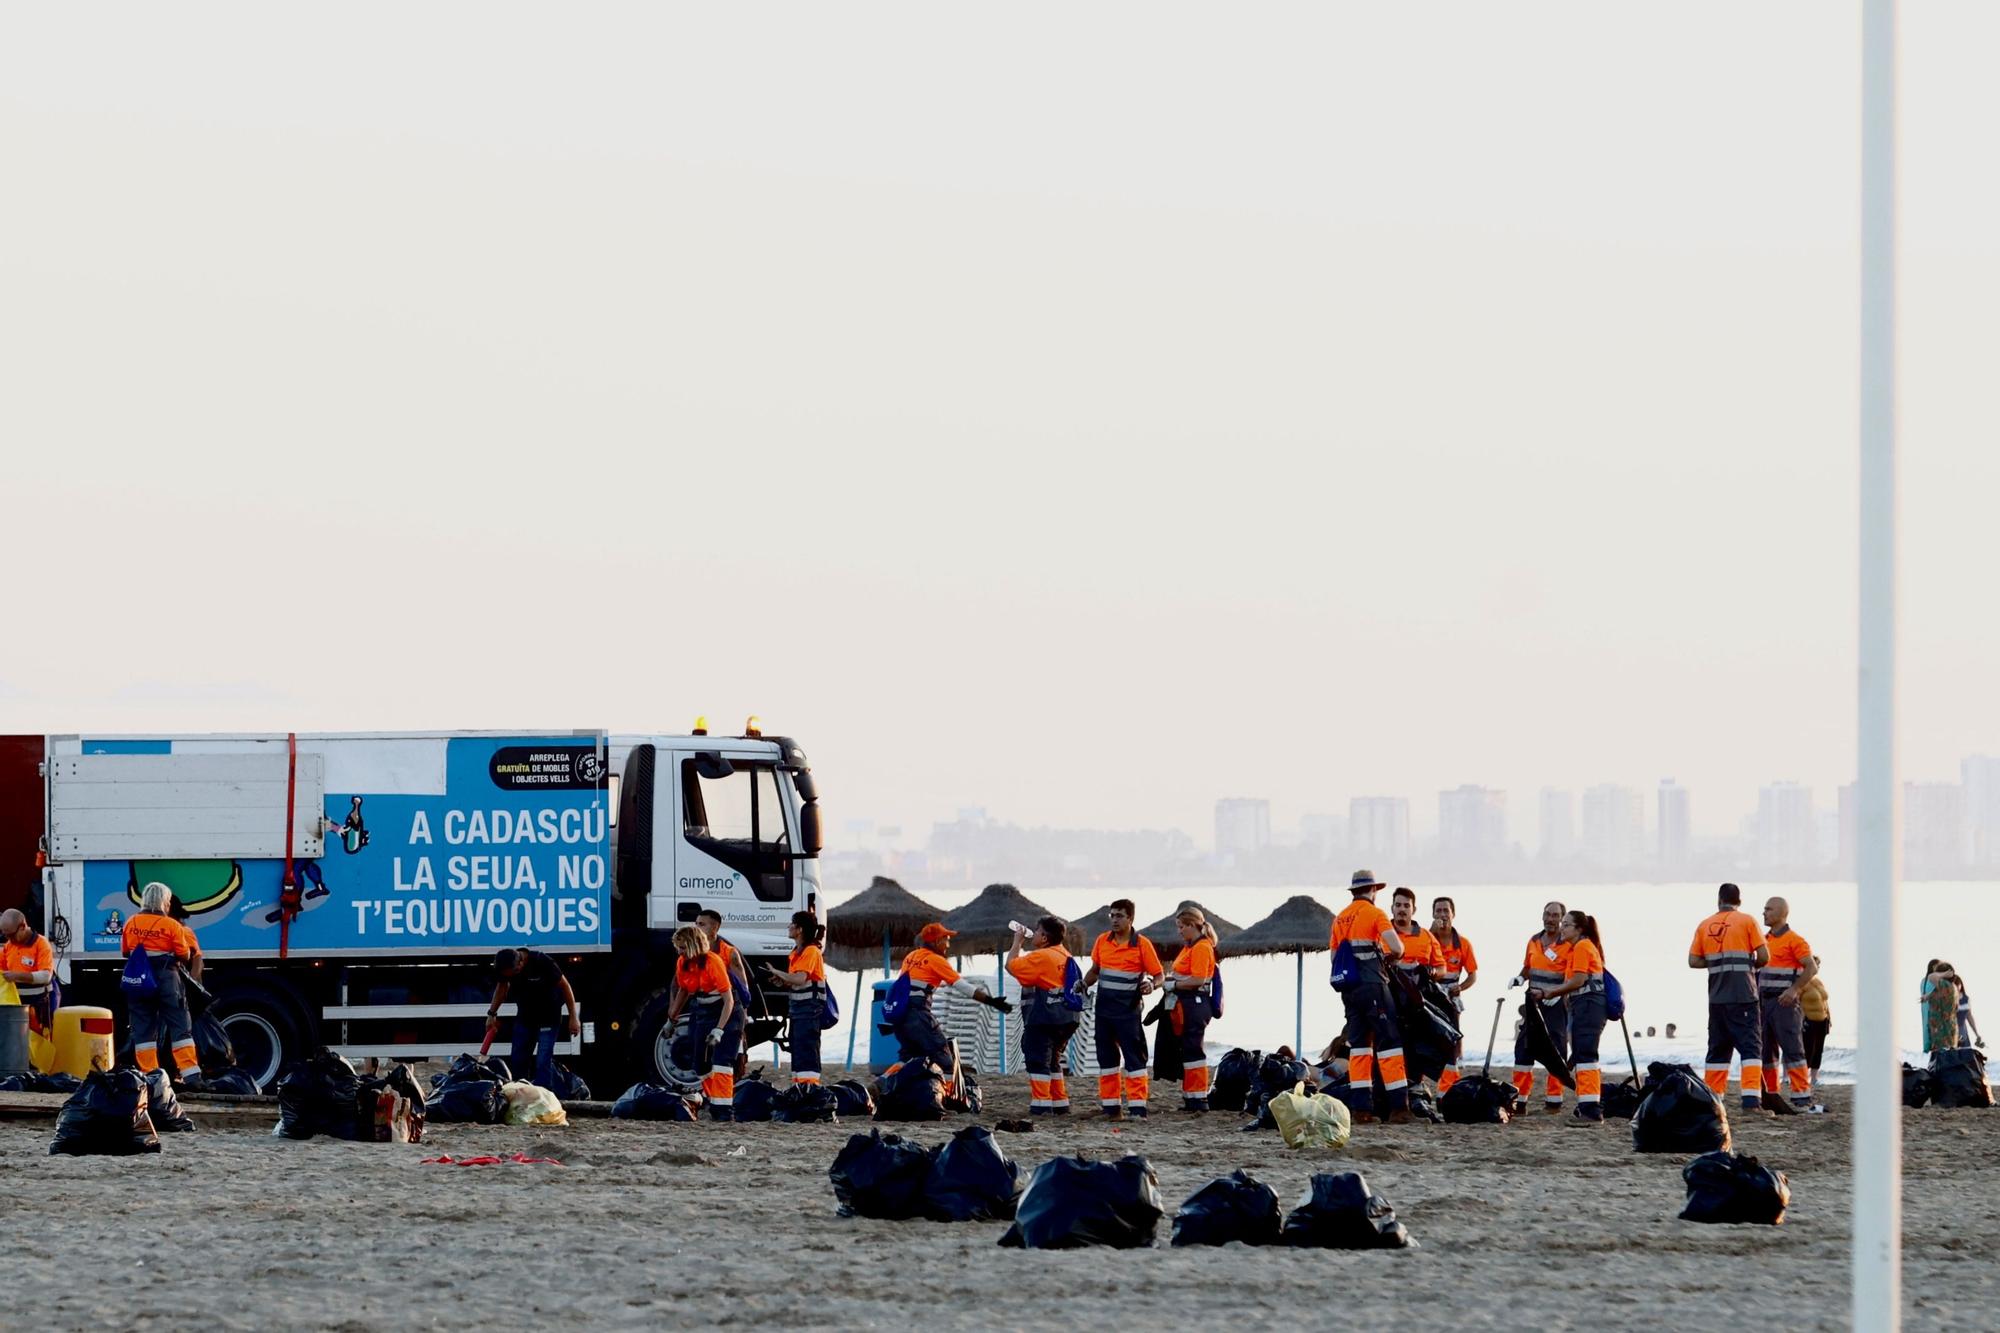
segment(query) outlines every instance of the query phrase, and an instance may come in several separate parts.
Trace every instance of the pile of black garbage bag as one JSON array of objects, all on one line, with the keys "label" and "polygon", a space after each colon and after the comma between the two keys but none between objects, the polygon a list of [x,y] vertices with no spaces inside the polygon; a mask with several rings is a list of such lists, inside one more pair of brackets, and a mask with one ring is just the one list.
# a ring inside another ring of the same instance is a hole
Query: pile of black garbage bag
[{"label": "pile of black garbage bag", "polygon": [[148,1080],[135,1069],[123,1068],[114,1070],[92,1070],[60,1110],[50,1155],[105,1155],[122,1156],[161,1152],[161,1147],[150,1112]]},{"label": "pile of black garbage bag", "polygon": [[1704,1223],[1782,1224],[1791,1196],[1785,1173],[1763,1166],[1756,1157],[1719,1151],[1698,1156],[1684,1168],[1683,1175],[1688,1195],[1679,1219]]},{"label": "pile of black garbage bag", "polygon": [[926,1058],[919,1057],[904,1062],[899,1069],[881,1080],[873,1111],[874,1120],[886,1122],[933,1122],[945,1119],[947,1112],[944,1090],[948,1075],[938,1064]]},{"label": "pile of black garbage bag", "polygon": [[1208,1103],[1212,1110],[1241,1112],[1250,1109],[1250,1100],[1264,1056],[1261,1052],[1234,1048],[1214,1066]]},{"label": "pile of black garbage bag", "polygon": [[893,1220],[976,1221],[1013,1219],[1022,1190],[1019,1169],[984,1127],[974,1126],[959,1130],[949,1142],[937,1148],[926,1148],[897,1134],[877,1130],[852,1136],[833,1162],[828,1174],[843,1216],[861,1216]]},{"label": "pile of black garbage bag", "polygon": [[[322,1048],[306,1061],[288,1071],[276,1086],[280,1117],[275,1136],[302,1141],[320,1135],[347,1140],[388,1141],[393,1126],[378,1123],[376,1109],[383,1093],[392,1093],[405,1102],[405,1123],[409,1141],[418,1142],[426,1119],[455,1119],[455,1115],[436,1115],[436,1108],[449,1100],[446,1089],[471,1083],[490,1089],[497,1098],[500,1084],[489,1069],[478,1077],[462,1073],[461,1066],[473,1061],[464,1056],[441,1077],[436,1089],[428,1098],[406,1066],[396,1063],[385,1074],[362,1076],[345,1058]],[[495,1123],[504,1111],[504,1098],[499,1098],[500,1113],[481,1123]],[[453,1083],[453,1074],[462,1074],[458,1084]]]},{"label": "pile of black garbage bag", "polygon": [[48,1073],[28,1072],[0,1078],[0,1092],[23,1092],[45,1094],[72,1094],[80,1088],[82,1080],[65,1073]]},{"label": "pile of black garbage bag", "polygon": [[1987,1076],[1984,1050],[1969,1047],[1933,1050],[1928,1070],[1917,1070],[1906,1064],[1903,1068],[1905,1106],[1915,1108],[1928,1104],[1943,1108],[1991,1108],[1995,1103]]},{"label": "pile of black garbage bag", "polygon": [[[441,1123],[496,1124],[504,1120],[507,1105],[501,1086],[513,1080],[510,1068],[501,1057],[482,1058],[461,1054],[442,1074],[434,1075],[426,1112],[429,1120]],[[285,1083],[280,1083],[281,1108]]]},{"label": "pile of black garbage bag", "polygon": [[1636,1152],[1699,1153],[1727,1151],[1732,1141],[1726,1108],[1689,1065],[1657,1062],[1650,1065],[1646,1085],[1632,1117],[1632,1132]]},{"label": "pile of black garbage bag", "polygon": [[1171,1244],[1176,1247],[1223,1245],[1239,1241],[1251,1245],[1279,1245],[1308,1248],[1400,1248],[1415,1245],[1385,1198],[1371,1190],[1364,1177],[1355,1172],[1315,1173],[1296,1207],[1283,1215],[1275,1192],[1242,1169],[1206,1183],[1183,1203],[1173,1218]]},{"label": "pile of black garbage bag", "polygon": [[[627,1089],[613,1104],[609,1113],[612,1118],[645,1121],[667,1121],[690,1122],[697,1119],[689,1090],[642,1082]],[[762,1114],[757,1116],[743,1116],[745,1085],[738,1085],[736,1107],[739,1119],[769,1119],[768,1099],[764,1102]],[[768,1096],[770,1090],[767,1084],[759,1082],[749,1085]]]},{"label": "pile of black garbage bag", "polygon": [[1276,1130],[1277,1126],[1269,1108],[1270,1099],[1291,1091],[1302,1082],[1309,1091],[1318,1091],[1318,1075],[1305,1061],[1274,1053],[1260,1060],[1256,1077],[1241,1108],[1256,1116],[1256,1120],[1245,1128],[1249,1130]]},{"label": "pile of black garbage bag", "polygon": [[1015,1209],[1015,1222],[1000,1239],[1001,1246],[1034,1249],[1061,1249],[1087,1247],[1139,1248],[1152,1246],[1164,1210],[1158,1191],[1157,1174],[1144,1156],[1128,1155],[1110,1163],[1068,1156],[1049,1159],[1035,1169]]},{"label": "pile of black garbage bag", "polygon": [[1470,1075],[1459,1079],[1436,1100],[1436,1108],[1445,1124],[1506,1124],[1525,1109],[1519,1092],[1510,1081],[1483,1075]]}]

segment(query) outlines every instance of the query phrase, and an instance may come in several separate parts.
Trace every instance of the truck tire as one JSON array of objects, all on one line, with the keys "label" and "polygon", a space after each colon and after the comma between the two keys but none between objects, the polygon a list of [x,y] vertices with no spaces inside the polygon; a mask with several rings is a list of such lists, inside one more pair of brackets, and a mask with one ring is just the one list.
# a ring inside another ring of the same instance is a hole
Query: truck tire
[{"label": "truck tire", "polygon": [[669,1028],[667,1020],[671,999],[671,990],[664,988],[653,993],[640,1006],[632,1027],[632,1041],[629,1051],[630,1074],[637,1081],[665,1085],[675,1077],[668,1062]]},{"label": "truck tire", "polygon": [[310,1028],[293,1003],[285,996],[262,987],[227,988],[217,995],[210,1012],[223,1026],[237,1054],[238,1062],[266,1092],[287,1068],[306,1059],[310,1052]]}]

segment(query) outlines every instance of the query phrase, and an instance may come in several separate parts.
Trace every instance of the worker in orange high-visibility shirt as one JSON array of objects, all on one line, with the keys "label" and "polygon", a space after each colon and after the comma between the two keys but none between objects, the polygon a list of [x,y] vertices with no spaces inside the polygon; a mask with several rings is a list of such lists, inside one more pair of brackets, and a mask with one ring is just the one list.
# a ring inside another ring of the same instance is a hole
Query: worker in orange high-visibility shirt
[{"label": "worker in orange high-visibility shirt", "polygon": [[1214,988],[1219,969],[1215,951],[1216,933],[1200,909],[1188,904],[1175,917],[1183,944],[1170,973],[1163,974],[1161,982],[1173,1035],[1178,1042],[1183,1066],[1182,1079],[1183,1111],[1195,1114],[1207,1113],[1211,1071],[1205,1044],[1206,1029],[1214,1014]]},{"label": "worker in orange high-visibility shirt", "polygon": [[787,1026],[793,1085],[818,1086],[821,1082],[821,1036],[825,1020],[828,993],[823,955],[818,943],[825,930],[814,911],[793,912],[787,934],[795,942],[784,972],[767,963],[766,974],[773,984],[791,991]]},{"label": "worker in orange high-visibility shirt", "polygon": [[1757,1000],[1755,970],[1769,960],[1769,950],[1756,920],[1741,911],[1741,890],[1733,883],[1723,883],[1718,890],[1718,910],[1697,927],[1688,955],[1688,967],[1707,971],[1709,1002],[1708,1046],[1703,1080],[1718,1099],[1726,1097],[1731,1050],[1741,1055],[1742,1108],[1761,1111],[1761,1016]]},{"label": "worker in orange high-visibility shirt", "polygon": [[[1463,993],[1471,988],[1477,978],[1478,962],[1471,941],[1458,932],[1455,923],[1455,902],[1451,897],[1441,896],[1434,899],[1431,932],[1445,958],[1445,971],[1441,979],[1454,1001],[1455,1012],[1464,1013]],[[1454,1065],[1445,1070],[1437,1083],[1440,1094],[1448,1090],[1458,1079],[1464,1066],[1464,1045],[1462,1037],[1454,1052]]]},{"label": "worker in orange high-visibility shirt", "polygon": [[1811,1077],[1806,1048],[1801,995],[1806,985],[1817,975],[1818,967],[1809,943],[1789,925],[1789,905],[1783,897],[1771,897],[1763,908],[1768,961],[1758,972],[1762,1051],[1762,1086],[1765,1097],[1775,1100],[1779,1095],[1780,1059],[1793,1107],[1815,1113],[1824,1110],[1812,1102]]},{"label": "worker in orange high-visibility shirt", "polygon": [[982,1001],[992,998],[987,988],[962,978],[942,953],[955,933],[939,923],[929,923],[918,932],[919,944],[905,955],[899,971],[910,979],[910,996],[904,1011],[891,1027],[899,1048],[898,1060],[884,1072],[884,1078],[898,1070],[909,1059],[928,1058],[947,1074],[944,1094],[948,1100],[961,1096],[957,1045],[946,1035],[933,1010],[933,994],[941,986]]},{"label": "worker in orange high-visibility shirt", "polygon": [[[1334,986],[1340,993],[1346,1017],[1345,1035],[1349,1043],[1349,1110],[1354,1122],[1374,1123],[1373,1086],[1378,1062],[1385,1092],[1389,1123],[1409,1123],[1407,1070],[1387,969],[1403,953],[1403,944],[1389,916],[1376,907],[1374,897],[1384,885],[1366,869],[1353,873],[1350,888],[1352,902],[1332,920],[1328,946],[1334,954]],[[1342,973],[1344,959],[1351,959],[1352,972]]]},{"label": "worker in orange high-visibility shirt", "polygon": [[[736,1002],[743,1010],[742,1022],[746,1027],[753,1010],[750,980],[746,964],[739,950],[720,933],[723,922],[721,911],[706,907],[697,913],[695,924],[709,937],[711,948],[722,960],[729,973]],[[739,1079],[747,1072],[748,1053],[740,1042],[734,1072]]]},{"label": "worker in orange high-visibility shirt", "polygon": [[[1521,976],[1531,989],[1550,991],[1562,984],[1567,968],[1568,944],[1563,941],[1560,923],[1566,909],[1561,902],[1546,903],[1542,917],[1543,929],[1527,941]],[[1567,1010],[1561,998],[1540,1000],[1541,1013],[1556,1051],[1567,1059],[1569,1043]],[[1532,1096],[1535,1066],[1526,1046],[1525,1026],[1517,1035],[1512,1081],[1524,1101]],[[1562,1111],[1563,1085],[1551,1072],[1545,1080],[1545,1109],[1552,1114]]]},{"label": "worker in orange high-visibility shirt", "polygon": [[21,1004],[26,1007],[30,1030],[45,1038],[52,1036],[54,1010],[59,1004],[59,984],[56,978],[53,949],[48,939],[33,929],[24,913],[15,908],[0,912],[0,979],[14,984]]},{"label": "worker in orange high-visibility shirt", "polygon": [[702,1089],[714,1121],[733,1121],[734,1062],[747,1015],[736,999],[730,974],[719,952],[712,950],[708,934],[695,925],[676,929],[671,941],[679,956],[675,971],[675,993],[667,1016],[670,1026],[687,1010],[690,1019],[683,1038],[676,1040],[676,1058],[683,1068],[703,1070]]},{"label": "worker in orange high-visibility shirt", "polygon": [[1564,980],[1553,988],[1530,986],[1528,993],[1531,1003],[1556,998],[1567,1005],[1570,1052],[1579,1100],[1574,1119],[1583,1124],[1603,1121],[1600,1042],[1607,1020],[1607,997],[1601,939],[1595,918],[1578,910],[1568,910],[1558,925],[1564,941],[1570,946],[1566,953]]},{"label": "worker in orange high-visibility shirt", "polygon": [[202,957],[194,932],[170,916],[174,896],[166,884],[152,881],[143,888],[140,909],[127,920],[122,937],[123,954],[129,959],[134,953],[144,951],[157,985],[150,996],[139,996],[125,990],[135,1063],[144,1074],[161,1068],[157,1049],[162,1038],[170,1043],[175,1082],[197,1074],[199,1064],[182,977],[182,966],[197,983],[202,973]]},{"label": "worker in orange high-visibility shirt", "polygon": [[1392,894],[1391,920],[1402,946],[1402,953],[1392,964],[1401,972],[1441,978],[1445,970],[1444,953],[1433,935],[1415,922],[1416,894],[1408,887],[1398,887]]},{"label": "worker in orange high-visibility shirt", "polygon": [[1150,1088],[1149,1058],[1141,1013],[1141,1001],[1165,975],[1154,944],[1134,929],[1136,909],[1131,900],[1121,898],[1109,904],[1109,930],[1096,937],[1091,950],[1091,964],[1082,981],[1086,988],[1096,987],[1095,1024],[1099,1103],[1107,1119],[1147,1116]]},{"label": "worker in orange high-visibility shirt", "polygon": [[1071,957],[1063,942],[1068,928],[1061,918],[1046,915],[1037,921],[1032,940],[1017,923],[1005,969],[1022,985],[1022,1055],[1029,1074],[1032,1115],[1069,1115],[1070,1109],[1065,1076],[1066,1047],[1080,1024],[1079,1011],[1069,1009],[1064,1002],[1066,976]]}]

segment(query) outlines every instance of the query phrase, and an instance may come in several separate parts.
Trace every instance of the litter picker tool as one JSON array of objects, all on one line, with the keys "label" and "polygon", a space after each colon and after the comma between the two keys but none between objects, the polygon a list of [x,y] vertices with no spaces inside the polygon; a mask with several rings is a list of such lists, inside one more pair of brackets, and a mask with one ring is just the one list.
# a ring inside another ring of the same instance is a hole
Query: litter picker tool
[{"label": "litter picker tool", "polygon": [[1633,1048],[1630,1032],[1625,1019],[1621,1016],[1619,1020],[1628,1054],[1628,1060],[1631,1065],[1633,1081],[1635,1088],[1643,1088],[1643,1080],[1640,1074]]},{"label": "litter picker tool", "polygon": [[1497,1031],[1504,1006],[1508,997],[1504,993],[1496,998],[1495,1016],[1489,1035],[1489,1041],[1485,1059],[1481,1072],[1482,1079],[1490,1077],[1492,1057],[1497,1036]]}]

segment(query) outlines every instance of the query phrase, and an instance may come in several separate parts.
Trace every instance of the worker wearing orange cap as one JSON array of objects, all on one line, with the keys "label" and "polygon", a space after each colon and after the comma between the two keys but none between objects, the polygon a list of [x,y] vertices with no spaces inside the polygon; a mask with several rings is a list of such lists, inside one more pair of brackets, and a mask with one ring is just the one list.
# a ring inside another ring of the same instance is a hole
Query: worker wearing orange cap
[{"label": "worker wearing orange cap", "polygon": [[1150,1085],[1149,1057],[1144,1036],[1141,1001],[1163,977],[1164,971],[1153,943],[1134,929],[1136,908],[1130,899],[1118,899],[1108,906],[1110,929],[1097,937],[1091,949],[1091,965],[1083,980],[1084,988],[1096,988],[1095,1024],[1099,1102],[1107,1119],[1147,1116]]},{"label": "worker wearing orange cap", "polygon": [[947,1073],[946,1098],[960,1096],[957,1086],[959,1077],[956,1044],[946,1035],[933,1010],[933,995],[942,986],[982,1002],[991,999],[988,989],[963,978],[950,964],[943,952],[955,934],[941,923],[929,923],[918,932],[919,944],[902,959],[901,974],[909,978],[909,999],[890,1029],[898,1042],[899,1058],[883,1075],[893,1074],[908,1060],[926,1057]]},{"label": "worker wearing orange cap", "polygon": [[1066,1047],[1079,1026],[1078,1012],[1069,1008],[1065,1000],[1071,957],[1063,942],[1068,928],[1061,918],[1050,915],[1038,919],[1032,940],[1017,923],[1005,969],[1022,985],[1022,1052],[1029,1076],[1031,1095],[1031,1114],[1067,1115],[1070,1111],[1065,1075]]},{"label": "worker wearing orange cap", "polygon": [[1368,870],[1353,873],[1350,888],[1352,902],[1332,920],[1328,946],[1334,954],[1334,986],[1340,993],[1346,1017],[1345,1035],[1349,1043],[1349,1098],[1352,1120],[1363,1123],[1373,1122],[1373,1082],[1379,1063],[1390,1123],[1409,1123],[1407,1068],[1387,970],[1403,953],[1403,944],[1390,917],[1375,906],[1374,897],[1384,885]]},{"label": "worker wearing orange cap", "polygon": [[1718,889],[1718,910],[1697,927],[1688,956],[1688,967],[1707,971],[1709,1002],[1708,1047],[1703,1079],[1719,1100],[1726,1095],[1731,1051],[1740,1053],[1742,1105],[1746,1111],[1762,1110],[1762,1027],[1755,980],[1756,970],[1769,961],[1769,950],[1757,921],[1741,910],[1741,889],[1731,882]]}]

